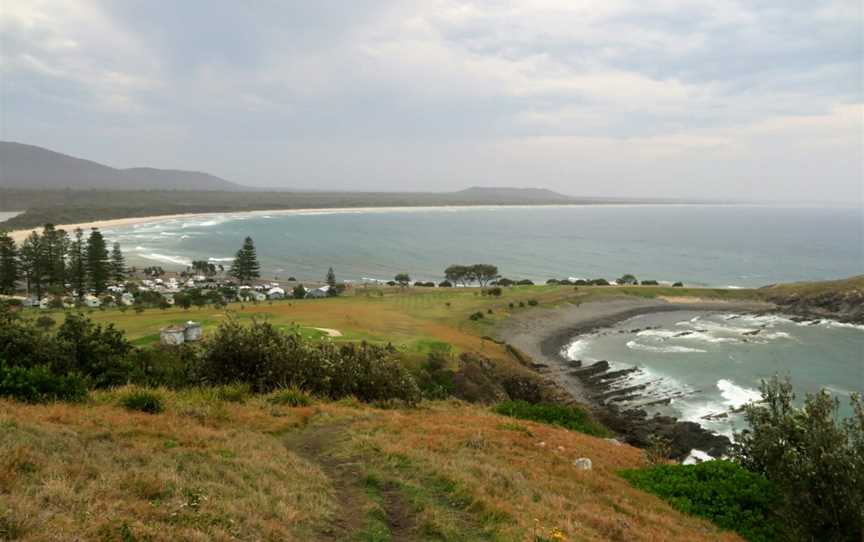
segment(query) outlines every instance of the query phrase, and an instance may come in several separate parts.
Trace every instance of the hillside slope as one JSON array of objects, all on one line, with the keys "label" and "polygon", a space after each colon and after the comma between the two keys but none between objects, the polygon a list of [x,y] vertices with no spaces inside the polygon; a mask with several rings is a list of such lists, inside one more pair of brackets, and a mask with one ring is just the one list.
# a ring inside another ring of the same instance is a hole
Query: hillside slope
[{"label": "hillside slope", "polygon": [[59,188],[82,189],[99,189],[232,190],[239,190],[243,187],[207,173],[149,168],[116,169],[88,160],[73,157],[36,146],[0,140],[0,188],[54,189]]},{"label": "hillside slope", "polygon": [[[548,539],[552,529],[560,529],[567,540],[688,541],[741,539],[700,520],[681,514],[657,498],[633,488],[616,474],[619,469],[642,465],[641,451],[563,429],[501,417],[481,408],[454,402],[430,403],[418,409],[375,409],[348,401],[289,407],[263,397],[245,398],[205,391],[161,392],[168,407],[157,415],[129,412],[116,405],[125,390],[93,394],[88,404],[31,406],[0,401],[0,538],[18,540],[447,540],[533,541],[535,533]],[[572,465],[576,457],[591,457],[594,469],[582,472]]]}]

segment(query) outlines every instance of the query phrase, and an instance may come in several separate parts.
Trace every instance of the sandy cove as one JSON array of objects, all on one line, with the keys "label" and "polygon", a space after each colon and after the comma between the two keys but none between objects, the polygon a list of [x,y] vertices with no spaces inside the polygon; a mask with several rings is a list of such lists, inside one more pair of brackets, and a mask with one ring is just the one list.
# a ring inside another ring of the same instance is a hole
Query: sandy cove
[{"label": "sandy cove", "polygon": [[612,404],[603,404],[593,397],[605,390],[591,384],[591,378],[607,370],[598,366],[598,371],[582,368],[580,363],[564,358],[562,351],[576,336],[609,326],[638,315],[682,310],[693,311],[763,312],[777,309],[774,304],[759,302],[726,301],[683,297],[651,299],[619,296],[603,300],[546,309],[536,309],[512,316],[495,335],[531,357],[538,372],[577,402],[591,406],[599,420],[630,443],[641,447],[648,446],[651,435],[658,434],[671,440],[674,457],[683,458],[694,448],[707,452],[715,457],[725,454],[730,442],[728,438],[711,433],[694,422],[681,422],[666,416],[648,417],[645,411],[622,411]]}]

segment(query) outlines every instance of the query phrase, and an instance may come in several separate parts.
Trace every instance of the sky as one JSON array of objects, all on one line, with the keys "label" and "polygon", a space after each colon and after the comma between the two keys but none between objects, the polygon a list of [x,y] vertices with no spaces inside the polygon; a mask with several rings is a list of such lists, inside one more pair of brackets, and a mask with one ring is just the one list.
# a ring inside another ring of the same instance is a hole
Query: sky
[{"label": "sky", "polygon": [[701,198],[810,202],[864,202],[864,60],[862,2],[855,0],[714,0],[706,1],[658,0],[390,1],[386,0],[302,1],[0,0],[0,139],[32,144],[117,167],[148,166],[206,171],[245,185],[302,189],[444,191],[476,186],[547,187],[570,195]]}]

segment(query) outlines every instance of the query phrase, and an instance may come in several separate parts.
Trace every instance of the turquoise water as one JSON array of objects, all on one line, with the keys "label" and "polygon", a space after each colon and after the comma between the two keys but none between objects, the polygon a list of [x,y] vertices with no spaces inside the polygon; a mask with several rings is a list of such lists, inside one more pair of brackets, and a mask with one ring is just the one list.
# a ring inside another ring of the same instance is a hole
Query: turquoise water
[{"label": "turquoise water", "polygon": [[[130,263],[180,268],[199,258],[228,265],[246,235],[254,238],[266,278],[294,276],[302,280],[321,280],[331,265],[341,280],[390,279],[398,272],[409,272],[415,280],[442,280],[443,269],[453,263],[495,263],[505,276],[543,281],[551,277],[614,278],[630,272],[642,279],[724,287],[760,286],[778,282],[840,278],[864,273],[864,219],[860,208],[840,207],[696,206],[652,205],[648,206],[611,206],[448,208],[328,212],[230,214],[171,220],[104,231],[109,238],[121,241]],[[742,423],[738,415],[715,421],[703,419],[704,415],[722,413],[758,396],[759,381],[776,373],[790,375],[799,394],[828,386],[842,396],[864,389],[864,330],[820,322],[808,325],[767,317],[667,313],[643,316],[573,345],[571,356],[610,360],[618,367],[640,366],[631,376],[632,383],[649,383],[648,397],[676,396],[670,405],[649,408],[698,422],[711,429],[728,434]]]},{"label": "turquoise water", "polygon": [[416,280],[442,280],[443,269],[452,263],[496,263],[504,276],[544,281],[551,277],[614,278],[630,272],[640,278],[712,286],[756,286],[785,281],[829,279],[864,273],[864,221],[861,208],[839,207],[697,206],[652,205],[648,206],[596,206],[448,208],[331,212],[230,214],[171,220],[106,230],[107,237],[121,241],[131,263],[179,268],[196,259],[207,259],[227,265],[247,234],[254,238],[266,278],[294,276],[302,280],[322,280],[328,267],[334,267],[341,280],[390,279],[398,272],[408,272]]},{"label": "turquoise water", "polygon": [[[609,360],[612,370],[637,367],[619,387],[647,384],[641,397],[624,402],[624,406],[644,408],[650,413],[660,413],[699,423],[711,430],[729,435],[744,426],[742,416],[735,414],[719,419],[705,419],[708,415],[724,413],[760,398],[759,387],[761,380],[776,375],[791,377],[798,399],[825,387],[841,400],[840,416],[851,414],[848,400],[850,393],[864,393],[864,327],[824,320],[799,322],[777,315],[756,315],[725,313],[702,313],[679,311],[638,316],[574,341],[564,350],[567,356],[587,364],[599,360]],[[659,398],[673,398],[668,405],[643,406]]]}]

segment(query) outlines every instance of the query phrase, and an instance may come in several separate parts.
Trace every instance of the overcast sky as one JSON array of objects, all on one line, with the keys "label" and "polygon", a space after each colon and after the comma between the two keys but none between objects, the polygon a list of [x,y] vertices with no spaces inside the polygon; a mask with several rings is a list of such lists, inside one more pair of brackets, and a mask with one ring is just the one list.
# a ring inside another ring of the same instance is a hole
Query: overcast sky
[{"label": "overcast sky", "polygon": [[858,0],[715,0],[696,2],[674,0],[376,1],[306,1],[0,0],[0,139],[29,143],[119,167],[148,166],[202,170],[248,185],[322,189],[449,190],[474,185],[547,187],[574,195],[748,198],[784,201],[862,201],[864,134],[864,74],[862,70],[862,3]]}]

